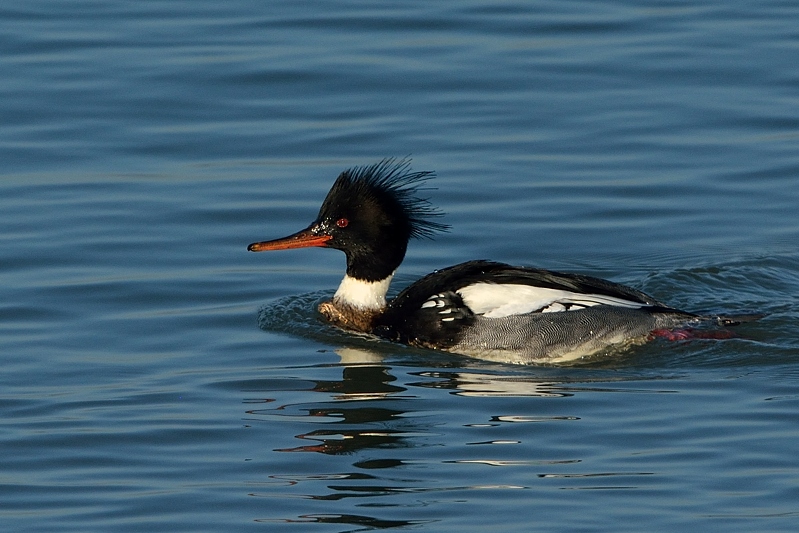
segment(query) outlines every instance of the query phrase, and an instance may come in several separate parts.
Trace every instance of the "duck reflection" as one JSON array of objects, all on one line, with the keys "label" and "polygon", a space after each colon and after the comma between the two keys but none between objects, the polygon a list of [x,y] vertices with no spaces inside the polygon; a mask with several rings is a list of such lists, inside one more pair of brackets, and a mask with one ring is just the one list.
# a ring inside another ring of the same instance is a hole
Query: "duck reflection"
[{"label": "duck reflection", "polygon": [[[431,456],[419,455],[420,448],[444,450],[452,445],[442,433],[449,422],[437,415],[433,403],[445,400],[446,396],[479,397],[537,397],[548,399],[572,396],[583,386],[556,369],[523,369],[481,364],[474,370],[456,366],[458,362],[443,362],[437,366],[425,358],[425,366],[414,372],[406,366],[394,368],[376,351],[348,348],[336,351],[341,358],[341,367],[314,369],[313,373],[333,371],[341,377],[301,382],[308,388],[289,390],[288,397],[299,392],[300,402],[281,403],[279,394],[270,404],[275,408],[250,411],[250,415],[286,426],[294,424],[306,430],[293,436],[303,443],[298,446],[271,449],[274,454],[313,453],[297,462],[279,460],[280,465],[297,464],[299,469],[272,473],[269,477],[282,488],[279,498],[292,497],[314,502],[292,516],[268,521],[344,524],[372,528],[399,527],[421,523],[399,521],[383,516],[346,512],[342,507],[344,501],[369,502],[353,504],[358,508],[398,505],[378,503],[371,498],[386,499],[406,505],[424,505],[422,494],[460,494],[467,490],[520,490],[526,487],[459,478],[460,468],[483,465],[525,468],[533,464],[558,465],[580,462],[572,457],[540,460],[498,453],[495,446],[466,448],[460,440],[451,446],[458,453],[437,456],[438,468],[455,474],[449,482],[432,473],[427,464]],[[491,430],[509,424],[539,422],[559,424],[580,420],[573,416],[518,412],[482,412],[453,423],[470,435],[492,435]],[[473,441],[484,445],[509,441],[489,438]],[[327,508],[325,502],[337,502],[336,508]],[[495,405],[507,408],[512,405],[503,402]]]},{"label": "duck reflection", "polygon": [[390,373],[390,367],[374,363],[380,358],[375,354],[359,350],[342,350],[345,358],[358,364],[348,364],[342,368],[342,379],[317,381],[312,389],[315,392],[331,394],[335,402],[305,408],[309,417],[335,418],[335,429],[324,428],[297,435],[299,439],[315,441],[315,444],[275,450],[282,452],[312,452],[335,455],[352,453],[365,448],[407,446],[403,441],[412,433],[392,426],[407,412],[400,405],[411,397],[403,396],[407,388],[392,384],[398,379]]},{"label": "duck reflection", "polygon": [[546,398],[559,397],[567,397],[572,395],[561,381],[543,381],[515,375],[500,375],[487,373],[463,371],[453,372],[436,371],[420,373],[423,377],[435,378],[435,381],[422,382],[417,386],[452,390],[454,394],[462,396],[489,397],[542,397]]},{"label": "duck reflection", "polygon": [[429,520],[386,520],[368,516],[349,514],[340,514],[310,515],[301,515],[296,519],[288,519],[283,521],[286,523],[307,523],[330,524],[344,524],[378,529],[389,528],[397,528],[423,524],[432,522]]},{"label": "duck reflection", "polygon": [[[351,361],[343,367],[342,380],[330,381],[317,381],[313,390],[317,392],[337,394],[336,399],[349,401],[387,398],[406,391],[406,388],[390,384],[398,379],[389,373],[390,367],[373,362],[366,363]],[[346,350],[351,358],[355,350]],[[369,354],[360,350],[356,352],[363,353],[366,358]]]},{"label": "duck reflection", "polygon": [[[331,455],[350,454],[370,448],[410,447],[408,439],[426,435],[428,431],[414,426],[409,402],[418,396],[410,393],[407,387],[399,386],[390,366],[381,363],[380,354],[362,349],[347,348],[336,351],[346,363],[342,368],[341,379],[315,381],[311,391],[330,395],[333,401],[307,405],[281,405],[270,411],[273,415],[280,411],[284,417],[299,411],[307,413],[303,419],[324,421],[326,427],[299,434],[296,438],[314,443],[295,447],[276,449],[280,452],[311,452]],[[408,387],[449,390],[455,395],[489,397],[521,396],[550,398],[574,395],[561,380],[543,380],[520,374],[494,374],[486,372],[453,371],[445,370],[427,370],[411,374],[422,378],[417,382],[408,383]]]}]

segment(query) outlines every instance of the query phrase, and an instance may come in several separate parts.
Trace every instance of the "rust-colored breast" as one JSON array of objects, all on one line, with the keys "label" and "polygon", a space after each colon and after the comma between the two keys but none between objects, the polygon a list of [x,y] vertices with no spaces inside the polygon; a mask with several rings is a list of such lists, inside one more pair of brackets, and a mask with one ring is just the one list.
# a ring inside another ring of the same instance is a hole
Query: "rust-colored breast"
[{"label": "rust-colored breast", "polygon": [[370,333],[373,329],[375,320],[382,312],[378,310],[373,311],[357,309],[351,306],[339,304],[332,300],[320,303],[318,309],[321,314],[332,324],[343,329],[357,332]]}]

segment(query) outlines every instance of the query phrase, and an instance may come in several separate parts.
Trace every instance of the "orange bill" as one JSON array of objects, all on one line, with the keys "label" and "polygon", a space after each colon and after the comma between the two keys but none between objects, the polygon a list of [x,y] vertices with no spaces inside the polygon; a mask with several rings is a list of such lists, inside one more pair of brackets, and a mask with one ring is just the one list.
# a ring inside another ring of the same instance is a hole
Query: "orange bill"
[{"label": "orange bill", "polygon": [[312,247],[324,247],[329,240],[332,239],[332,236],[323,234],[321,235],[314,235],[308,228],[292,235],[282,238],[274,240],[253,243],[248,246],[248,250],[254,252],[289,249]]}]

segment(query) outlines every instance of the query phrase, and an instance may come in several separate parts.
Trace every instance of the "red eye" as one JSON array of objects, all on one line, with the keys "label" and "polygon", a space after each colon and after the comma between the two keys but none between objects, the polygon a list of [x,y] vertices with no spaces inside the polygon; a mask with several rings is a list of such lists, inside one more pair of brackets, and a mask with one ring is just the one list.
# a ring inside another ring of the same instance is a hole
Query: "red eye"
[{"label": "red eye", "polygon": [[346,218],[341,218],[336,221],[336,225],[340,228],[344,228],[348,226],[350,221]]}]

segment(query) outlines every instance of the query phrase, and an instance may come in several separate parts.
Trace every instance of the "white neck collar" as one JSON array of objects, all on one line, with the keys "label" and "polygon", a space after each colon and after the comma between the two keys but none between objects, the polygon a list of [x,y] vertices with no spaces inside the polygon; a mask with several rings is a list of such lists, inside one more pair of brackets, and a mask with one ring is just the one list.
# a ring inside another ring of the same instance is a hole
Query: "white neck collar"
[{"label": "white neck collar", "polygon": [[361,280],[345,275],[334,296],[334,300],[347,305],[360,309],[378,310],[386,308],[386,299],[385,297],[394,274],[393,273],[383,280],[372,282]]}]

